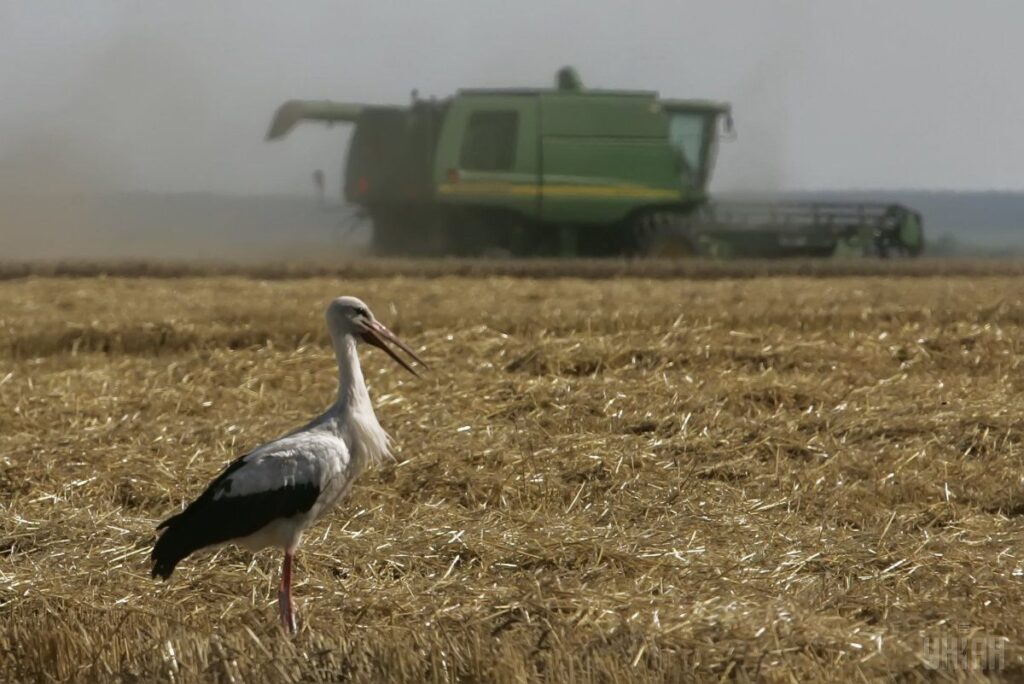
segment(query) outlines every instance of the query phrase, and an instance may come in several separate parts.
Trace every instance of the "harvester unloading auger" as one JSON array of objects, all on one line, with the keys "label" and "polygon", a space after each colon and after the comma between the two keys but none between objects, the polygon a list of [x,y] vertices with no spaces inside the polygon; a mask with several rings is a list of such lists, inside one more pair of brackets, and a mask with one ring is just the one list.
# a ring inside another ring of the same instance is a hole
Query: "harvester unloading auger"
[{"label": "harvester unloading auger", "polygon": [[924,243],[921,214],[899,204],[709,202],[706,192],[721,129],[732,130],[730,105],[702,100],[661,99],[656,92],[585,89],[574,69],[567,67],[558,72],[555,89],[466,89],[442,100],[414,98],[409,107],[292,100],[278,108],[267,139],[283,138],[300,121],[348,122],[355,125],[344,170],[343,196],[369,213],[374,229],[373,245],[377,252],[420,255],[505,253],[515,255],[695,255],[751,257],[828,256],[841,252],[882,257],[919,255]]}]

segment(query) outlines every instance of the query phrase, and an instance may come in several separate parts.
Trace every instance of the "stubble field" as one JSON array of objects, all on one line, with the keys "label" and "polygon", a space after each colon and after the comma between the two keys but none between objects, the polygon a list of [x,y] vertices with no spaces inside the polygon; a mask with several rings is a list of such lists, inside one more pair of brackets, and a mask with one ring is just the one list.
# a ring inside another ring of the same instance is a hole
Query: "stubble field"
[{"label": "stubble field", "polygon": [[[0,681],[508,681],[753,680],[1022,678],[1024,674],[1024,403],[1020,401],[1024,282],[1018,275],[890,273],[865,276],[728,278],[527,278],[510,275],[310,277],[16,277],[0,285]],[[346,502],[305,538],[295,576],[301,633],[287,639],[276,620],[277,552],[250,554],[230,548],[185,560],[167,585],[149,579],[148,557],[157,523],[197,493],[231,458],[304,422],[332,401],[336,378],[321,314],[329,299],[356,294],[429,362],[434,370],[418,381],[374,349],[361,354],[379,417],[396,442],[396,461],[363,476]]]}]

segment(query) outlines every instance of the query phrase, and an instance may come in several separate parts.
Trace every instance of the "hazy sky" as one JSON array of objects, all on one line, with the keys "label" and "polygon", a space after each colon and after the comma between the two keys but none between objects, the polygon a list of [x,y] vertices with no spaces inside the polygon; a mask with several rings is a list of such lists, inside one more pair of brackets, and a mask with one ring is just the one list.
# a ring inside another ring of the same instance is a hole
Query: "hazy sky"
[{"label": "hazy sky", "polygon": [[118,189],[260,193],[309,192],[311,170],[323,167],[335,187],[347,129],[306,125],[280,143],[262,142],[271,114],[281,101],[294,97],[404,103],[415,86],[424,95],[447,95],[460,86],[549,85],[557,66],[575,64],[588,86],[658,89],[664,96],[713,98],[733,102],[739,138],[722,146],[714,184],[715,189],[817,189],[884,188],[1024,189],[1024,88],[1019,87],[1019,70],[1024,61],[1024,3],[1017,1],[867,0],[784,2],[753,0],[686,2],[593,0],[589,2],[452,0],[428,2],[136,2],[0,0],[0,182],[10,185],[62,184]]}]

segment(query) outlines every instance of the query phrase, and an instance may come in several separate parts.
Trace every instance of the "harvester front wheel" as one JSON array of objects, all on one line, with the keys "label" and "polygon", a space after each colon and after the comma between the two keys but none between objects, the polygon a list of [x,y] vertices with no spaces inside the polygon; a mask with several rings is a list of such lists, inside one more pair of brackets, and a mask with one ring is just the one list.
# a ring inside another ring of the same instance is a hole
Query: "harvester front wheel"
[{"label": "harvester front wheel", "polygon": [[639,216],[633,222],[632,228],[638,255],[654,258],[679,259],[693,258],[699,255],[696,239],[682,217],[670,212],[659,212]]}]

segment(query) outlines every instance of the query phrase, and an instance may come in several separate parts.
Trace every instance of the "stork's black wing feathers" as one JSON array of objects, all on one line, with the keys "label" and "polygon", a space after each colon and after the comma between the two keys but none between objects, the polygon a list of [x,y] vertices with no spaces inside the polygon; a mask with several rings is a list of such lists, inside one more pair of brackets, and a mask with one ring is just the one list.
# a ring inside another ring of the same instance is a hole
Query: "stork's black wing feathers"
[{"label": "stork's black wing feathers", "polygon": [[156,528],[164,530],[154,547],[151,557],[153,562],[152,577],[169,578],[178,562],[199,549],[253,534],[277,519],[290,517],[310,510],[320,494],[319,486],[312,482],[297,482],[274,489],[257,491],[240,495],[231,495],[229,476],[245,465],[246,454],[233,462],[208,486],[201,496],[180,513],[165,520]]},{"label": "stork's black wing feathers", "polygon": [[228,477],[244,465],[245,459],[249,456],[251,451],[239,457],[229,464],[208,486],[201,496],[188,506],[185,511],[170,517],[159,524],[156,529],[161,530],[171,525],[176,520],[188,513],[191,509],[205,500],[212,500],[217,489]]}]

